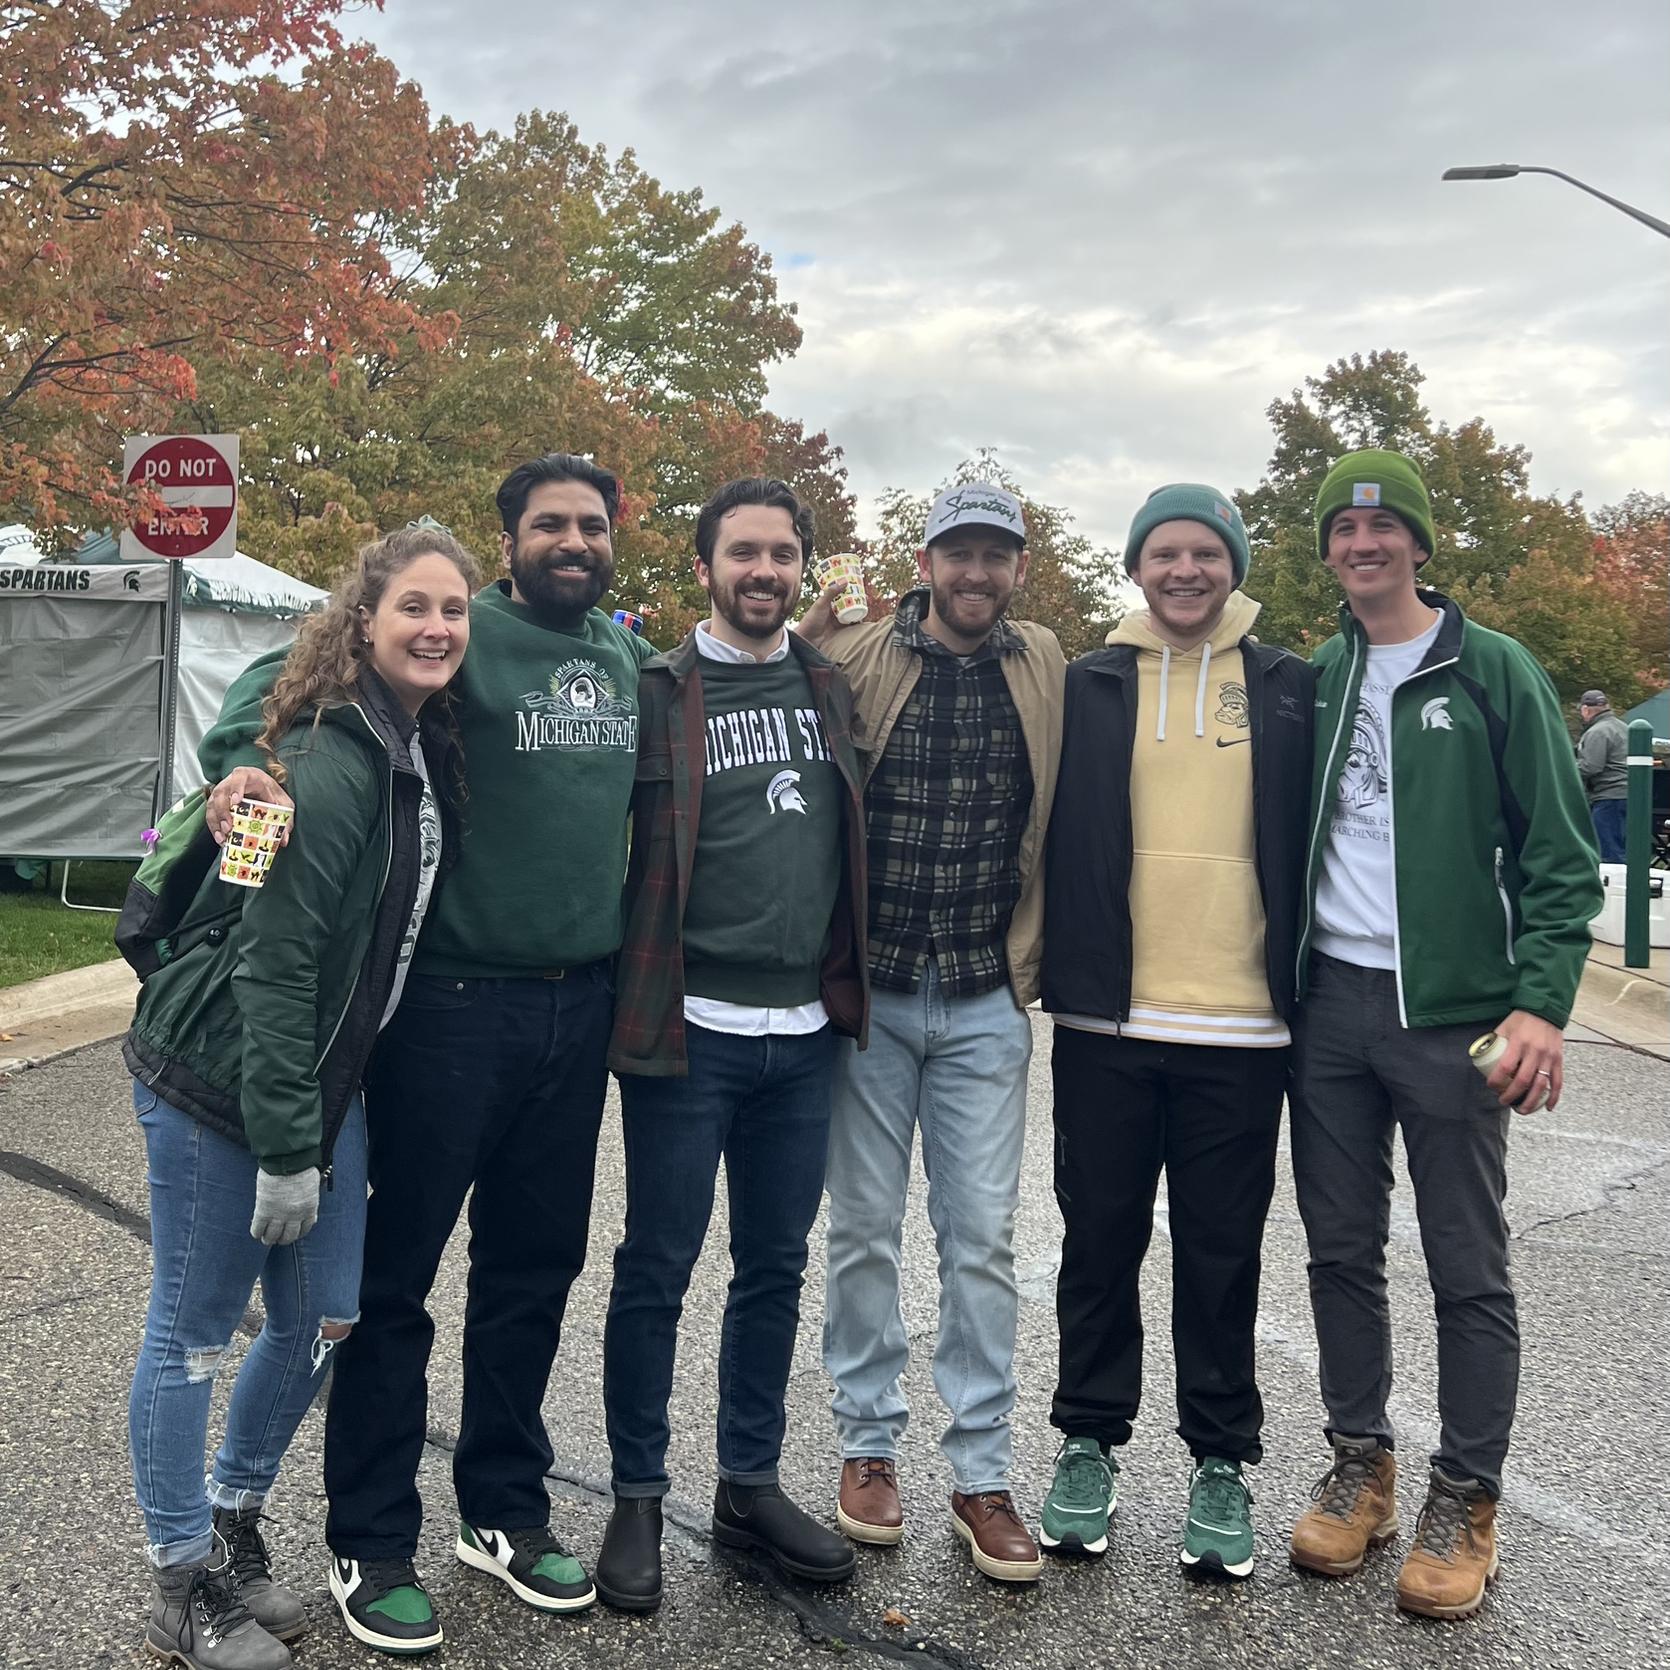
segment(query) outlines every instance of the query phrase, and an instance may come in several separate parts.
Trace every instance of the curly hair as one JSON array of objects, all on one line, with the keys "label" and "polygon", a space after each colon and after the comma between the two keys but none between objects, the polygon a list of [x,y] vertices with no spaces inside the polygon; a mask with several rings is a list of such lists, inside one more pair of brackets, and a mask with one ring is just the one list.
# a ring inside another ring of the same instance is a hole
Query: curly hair
[{"label": "curly hair", "polygon": [[[279,744],[304,710],[313,709],[315,726],[324,707],[352,700],[366,658],[361,610],[373,614],[392,580],[418,558],[433,553],[453,563],[472,592],[480,585],[480,570],[475,558],[444,527],[412,525],[392,532],[361,548],[354,564],[340,576],[327,609],[305,620],[272,688],[262,703],[263,726],[256,740],[274,778],[282,783],[286,773],[275,755]],[[457,740],[449,689],[442,693],[444,722]]]}]

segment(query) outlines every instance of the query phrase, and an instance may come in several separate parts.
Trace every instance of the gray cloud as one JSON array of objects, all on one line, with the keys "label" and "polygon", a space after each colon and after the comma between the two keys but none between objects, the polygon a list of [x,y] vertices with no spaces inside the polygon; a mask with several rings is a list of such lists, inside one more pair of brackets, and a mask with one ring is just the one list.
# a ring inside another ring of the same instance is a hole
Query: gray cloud
[{"label": "gray cloud", "polygon": [[1091,537],[1115,545],[1148,487],[1180,476],[1250,486],[1270,453],[1266,405],[1344,353],[1406,348],[1423,368],[1434,413],[1456,424],[1477,414],[1533,452],[1533,485],[1603,503],[1635,487],[1670,488],[1670,353],[1665,336],[1670,244],[1556,180],[1440,185],[1445,165],[1507,159],[1559,167],[1669,217],[1670,129],[1662,120],[1662,70],[1670,55],[1670,13],[1656,0],[1577,8],[1562,0],[1412,0],[1394,13],[1315,0],[1024,3],[1020,0],[857,0],[804,9],[751,0],[695,7],[668,0],[552,7],[529,0],[479,0],[465,12],[436,0],[392,0],[370,31],[441,111],[499,127],[530,106],[567,110],[588,140],[635,152],[668,185],[696,186],[778,257],[782,294],[798,303],[806,346],[772,381],[773,406],[832,433],[865,499],[891,484],[926,490],[977,445],[996,444],[1034,493],[1069,505]]}]

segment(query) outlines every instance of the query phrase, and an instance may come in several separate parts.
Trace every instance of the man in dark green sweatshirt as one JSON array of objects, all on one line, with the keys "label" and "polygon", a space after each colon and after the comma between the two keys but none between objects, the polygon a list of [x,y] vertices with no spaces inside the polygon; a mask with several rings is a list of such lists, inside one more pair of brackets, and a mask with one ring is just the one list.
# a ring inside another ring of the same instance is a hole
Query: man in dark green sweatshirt
[{"label": "man in dark green sweatshirt", "polygon": [[[425,1370],[434,1332],[425,1302],[466,1195],[473,1187],[462,1419],[452,1466],[461,1520],[455,1553],[540,1610],[574,1611],[595,1598],[583,1567],[551,1537],[544,1475],[554,1459],[540,1412],[570,1287],[584,1263],[613,1004],[610,961],[620,945],[629,802],[638,752],[638,667],[655,651],[596,607],[614,576],[611,533],[619,502],[615,478],[583,458],[554,453],[518,467],[497,492],[510,578],[487,588],[471,604],[472,646],[454,687],[467,776],[458,858],[439,883],[398,1012],[385,1031],[366,1084],[371,1188],[360,1321],[336,1352],[325,1457],[332,1592],[354,1637],[387,1651],[429,1650],[442,1630],[413,1565],[423,1513],[415,1479],[427,1425]],[[279,658],[267,657],[239,679],[201,756],[210,779],[254,758],[249,749]],[[253,793],[242,775],[221,790]]]},{"label": "man in dark green sweatshirt", "polygon": [[844,1538],[810,1518],[781,1491],[778,1470],[807,1242],[823,1190],[836,1033],[862,1038],[866,1019],[864,822],[849,689],[841,672],[785,622],[800,596],[813,518],[780,480],[731,482],[704,506],[697,523],[697,575],[712,598],[711,617],[642,674],[643,731],[611,1063],[621,1080],[628,1209],[605,1330],[604,1393],[615,1505],[596,1570],[604,1603],[628,1611],[651,1611],[661,1602],[661,1501],[667,1491],[668,1405],[683,1296],[708,1227],[721,1156],[727,1179],[732,1263],[721,1350],[714,1538],[724,1544],[758,1550],[798,1577],[828,1582],[850,1577],[856,1560]]}]

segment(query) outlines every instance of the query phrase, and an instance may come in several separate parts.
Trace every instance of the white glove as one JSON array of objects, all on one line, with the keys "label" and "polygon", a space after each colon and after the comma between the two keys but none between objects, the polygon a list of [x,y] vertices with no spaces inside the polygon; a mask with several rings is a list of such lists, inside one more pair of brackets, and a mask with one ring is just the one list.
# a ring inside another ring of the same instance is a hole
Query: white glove
[{"label": "white glove", "polygon": [[318,1168],[312,1167],[293,1174],[276,1175],[263,1170],[258,1172],[256,1202],[250,1229],[251,1236],[267,1246],[283,1246],[292,1243],[308,1233],[317,1221],[321,1175]]}]

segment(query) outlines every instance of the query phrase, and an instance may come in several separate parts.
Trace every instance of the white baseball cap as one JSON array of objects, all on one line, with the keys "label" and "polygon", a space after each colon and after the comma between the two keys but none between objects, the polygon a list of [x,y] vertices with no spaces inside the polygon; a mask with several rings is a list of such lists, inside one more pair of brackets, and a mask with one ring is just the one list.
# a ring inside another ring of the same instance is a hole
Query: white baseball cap
[{"label": "white baseball cap", "polygon": [[1020,502],[1013,494],[991,484],[975,482],[958,485],[942,493],[934,502],[927,520],[924,545],[929,544],[955,527],[972,525],[994,527],[1025,542],[1026,530]]}]

